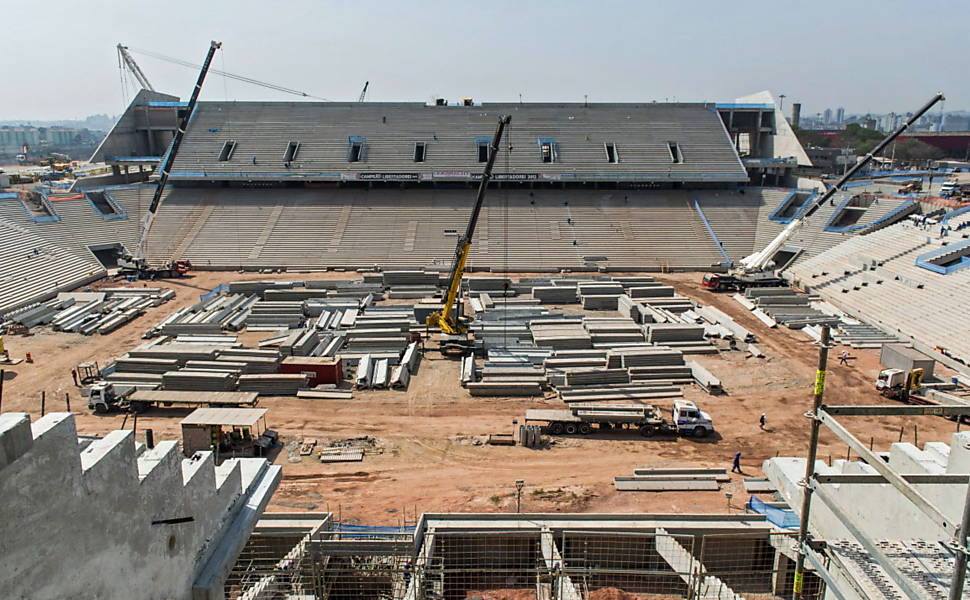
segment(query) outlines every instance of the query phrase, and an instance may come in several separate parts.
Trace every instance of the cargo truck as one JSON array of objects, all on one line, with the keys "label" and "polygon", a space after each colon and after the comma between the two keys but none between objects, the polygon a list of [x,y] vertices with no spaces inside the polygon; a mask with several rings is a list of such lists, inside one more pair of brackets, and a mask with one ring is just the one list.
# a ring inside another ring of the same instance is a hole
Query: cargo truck
[{"label": "cargo truck", "polygon": [[661,435],[681,435],[699,438],[705,438],[714,432],[714,424],[709,414],[701,410],[692,402],[684,400],[676,400],[671,411],[671,418],[667,418],[653,405],[633,406],[616,406],[574,405],[566,409],[528,409],[525,418],[526,424],[536,424],[542,426],[545,433],[556,435],[591,434],[594,430],[637,430],[643,437],[651,437]]}]

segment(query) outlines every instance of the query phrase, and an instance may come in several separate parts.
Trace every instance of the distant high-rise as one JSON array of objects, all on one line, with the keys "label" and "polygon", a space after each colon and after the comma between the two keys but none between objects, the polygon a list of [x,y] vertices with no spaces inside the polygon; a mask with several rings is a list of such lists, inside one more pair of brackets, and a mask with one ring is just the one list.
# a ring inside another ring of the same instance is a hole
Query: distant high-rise
[{"label": "distant high-rise", "polygon": [[823,114],[823,123],[827,125],[832,123],[833,112],[831,108],[826,108]]},{"label": "distant high-rise", "polygon": [[801,103],[793,103],[792,108],[791,125],[797,129],[800,125],[800,121]]},{"label": "distant high-rise", "polygon": [[836,125],[843,125],[845,116],[845,111],[844,107],[839,107],[836,111]]}]

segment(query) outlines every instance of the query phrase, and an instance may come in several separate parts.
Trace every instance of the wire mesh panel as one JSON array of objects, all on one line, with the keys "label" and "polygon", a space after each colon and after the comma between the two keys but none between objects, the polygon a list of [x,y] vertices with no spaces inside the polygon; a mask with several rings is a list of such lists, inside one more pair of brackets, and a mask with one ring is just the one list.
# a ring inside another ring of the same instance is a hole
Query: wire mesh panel
[{"label": "wire mesh panel", "polygon": [[460,599],[475,598],[527,600],[552,598],[550,569],[543,557],[539,531],[490,531],[486,532],[434,533],[431,558],[423,567],[423,588],[426,598]]},{"label": "wire mesh panel", "polygon": [[[706,582],[725,586],[748,600],[773,600],[793,598],[793,588],[797,542],[797,535],[793,533],[768,533],[708,534],[699,539],[697,556],[706,576]],[[820,578],[809,570],[804,580],[803,597],[807,599],[821,599],[824,594],[824,587]]]},{"label": "wire mesh panel", "polygon": [[628,597],[619,594],[636,594],[636,598],[665,599],[687,598],[693,582],[694,560],[692,556],[694,541],[693,536],[673,536],[650,533],[628,533],[624,532],[596,533],[576,531],[563,531],[556,537],[562,557],[562,572],[583,596],[592,600],[599,598]]}]

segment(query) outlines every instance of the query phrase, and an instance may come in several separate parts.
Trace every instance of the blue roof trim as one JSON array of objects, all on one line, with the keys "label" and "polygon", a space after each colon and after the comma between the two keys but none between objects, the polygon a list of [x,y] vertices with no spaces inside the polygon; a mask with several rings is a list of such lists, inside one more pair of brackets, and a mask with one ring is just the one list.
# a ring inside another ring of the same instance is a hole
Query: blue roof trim
[{"label": "blue roof trim", "polygon": [[[769,220],[784,224],[788,224],[794,220],[801,217],[808,209],[818,194],[817,190],[806,190],[794,189],[779,203],[775,209],[769,216]],[[795,199],[797,192],[803,192],[810,193],[810,195],[792,217],[784,217],[780,216]]]},{"label": "blue roof trim", "polygon": [[178,101],[149,101],[147,104],[148,107],[169,108],[183,108],[188,107],[188,102]]},{"label": "blue roof trim", "polygon": [[959,261],[948,266],[943,266],[933,263],[932,261],[948,254],[963,251],[970,251],[970,238],[954,244],[950,244],[929,252],[922,254],[915,259],[916,266],[923,268],[942,275],[947,275],[960,270],[970,267],[970,256],[963,256],[959,257]]}]

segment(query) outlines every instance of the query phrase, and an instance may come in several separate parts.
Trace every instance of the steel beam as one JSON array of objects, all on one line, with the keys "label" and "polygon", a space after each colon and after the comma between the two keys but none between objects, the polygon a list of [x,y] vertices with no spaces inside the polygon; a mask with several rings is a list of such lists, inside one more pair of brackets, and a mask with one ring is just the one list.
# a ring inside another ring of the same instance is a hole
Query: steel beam
[{"label": "steel beam", "polygon": [[802,549],[805,558],[813,567],[815,572],[826,584],[826,591],[829,592],[839,600],[847,600],[847,598],[843,595],[831,573],[829,572],[816,552],[806,544]]},{"label": "steel beam", "polygon": [[823,407],[818,413],[819,420],[841,439],[867,463],[881,475],[933,522],[942,528],[949,536],[954,536],[959,529],[958,525],[945,516],[942,512],[901,476],[888,466],[884,460],[870,450],[840,423]]},{"label": "steel beam", "polygon": [[872,405],[864,406],[842,405],[823,405],[822,410],[833,416],[919,416],[923,415],[936,416],[961,416],[970,415],[970,404],[962,404],[960,405]]},{"label": "steel beam", "polygon": [[[826,505],[853,536],[879,564],[894,583],[912,600],[924,600],[924,595],[914,588],[911,582],[899,572],[897,568],[891,561],[875,544],[852,523],[852,518],[844,512],[835,500],[830,494],[830,490],[814,481],[809,484],[817,497]],[[852,577],[849,573],[845,575]]]}]

